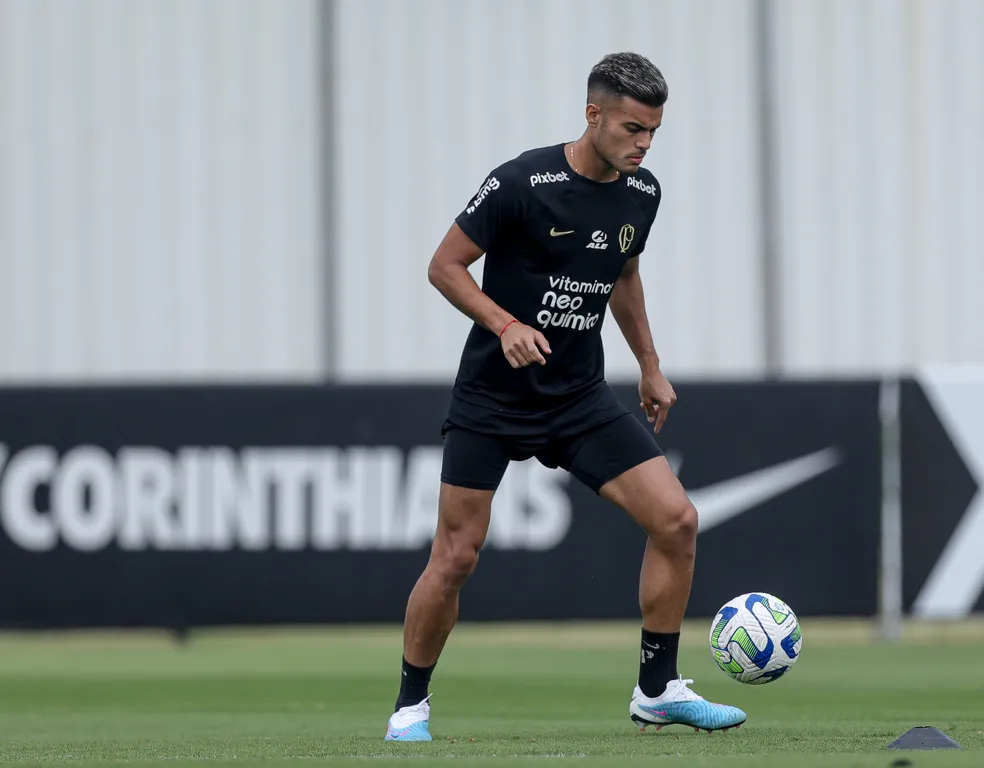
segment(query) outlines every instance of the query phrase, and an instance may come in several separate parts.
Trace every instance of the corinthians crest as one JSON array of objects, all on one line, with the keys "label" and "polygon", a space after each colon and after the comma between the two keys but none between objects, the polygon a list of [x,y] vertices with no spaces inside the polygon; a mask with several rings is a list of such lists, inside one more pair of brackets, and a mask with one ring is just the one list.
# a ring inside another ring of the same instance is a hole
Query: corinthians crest
[{"label": "corinthians crest", "polygon": [[629,224],[622,225],[619,235],[619,244],[622,253],[626,253],[631,246],[634,237],[635,231],[633,226]]}]

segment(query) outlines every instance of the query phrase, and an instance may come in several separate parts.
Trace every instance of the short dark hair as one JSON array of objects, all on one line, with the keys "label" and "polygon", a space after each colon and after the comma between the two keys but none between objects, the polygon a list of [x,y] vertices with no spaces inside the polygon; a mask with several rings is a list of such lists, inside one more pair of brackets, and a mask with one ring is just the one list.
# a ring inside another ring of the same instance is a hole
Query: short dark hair
[{"label": "short dark hair", "polygon": [[587,85],[589,103],[601,93],[616,98],[625,96],[652,107],[661,107],[668,100],[668,88],[662,73],[644,56],[629,52],[608,54],[593,67],[589,75]]}]

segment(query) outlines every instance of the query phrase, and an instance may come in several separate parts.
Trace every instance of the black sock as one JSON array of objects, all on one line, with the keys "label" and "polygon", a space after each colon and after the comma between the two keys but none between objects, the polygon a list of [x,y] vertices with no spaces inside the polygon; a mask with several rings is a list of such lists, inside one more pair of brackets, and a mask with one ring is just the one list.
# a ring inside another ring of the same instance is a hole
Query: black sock
[{"label": "black sock", "polygon": [[432,674],[436,664],[429,667],[417,667],[410,664],[403,657],[402,664],[401,686],[394,712],[405,706],[410,706],[418,704],[428,696],[428,688]]},{"label": "black sock", "polygon": [[663,634],[650,632],[643,628],[638,686],[647,697],[654,698],[662,694],[668,682],[678,677],[677,664],[677,657],[680,633]]}]

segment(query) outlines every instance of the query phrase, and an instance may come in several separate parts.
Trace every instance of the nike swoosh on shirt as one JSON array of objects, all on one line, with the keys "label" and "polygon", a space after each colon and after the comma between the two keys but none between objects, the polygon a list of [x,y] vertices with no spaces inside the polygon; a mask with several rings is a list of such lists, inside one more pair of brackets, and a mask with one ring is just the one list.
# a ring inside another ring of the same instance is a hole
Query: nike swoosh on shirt
[{"label": "nike swoosh on shirt", "polygon": [[552,227],[550,231],[550,235],[554,237],[573,233],[575,230],[563,231],[557,231]]},{"label": "nike swoosh on shirt", "polygon": [[690,491],[688,495],[698,512],[699,532],[703,532],[723,523],[828,471],[843,460],[838,448],[830,447],[808,455],[737,477]]}]

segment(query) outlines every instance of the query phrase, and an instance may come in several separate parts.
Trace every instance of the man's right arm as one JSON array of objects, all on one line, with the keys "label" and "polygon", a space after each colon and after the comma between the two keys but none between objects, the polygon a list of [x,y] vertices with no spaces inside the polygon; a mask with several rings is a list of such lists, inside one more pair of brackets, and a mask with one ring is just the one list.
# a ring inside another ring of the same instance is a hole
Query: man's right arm
[{"label": "man's right arm", "polygon": [[484,254],[484,250],[468,237],[457,223],[453,223],[432,258],[428,270],[428,279],[448,301],[474,321],[499,337],[504,356],[513,368],[524,367],[534,362],[542,365],[546,363],[543,353],[549,354],[551,350],[544,336],[538,331],[520,322],[485,294],[468,271],[468,267]]},{"label": "man's right arm", "polygon": [[475,322],[498,336],[514,318],[484,293],[467,269],[484,254],[484,250],[470,239],[457,224],[453,223],[434,254],[428,268],[428,280],[449,302]]}]

